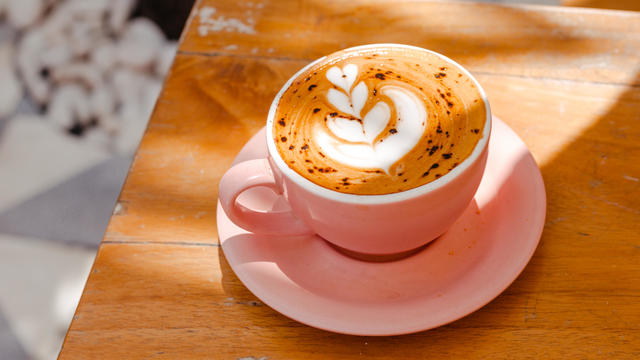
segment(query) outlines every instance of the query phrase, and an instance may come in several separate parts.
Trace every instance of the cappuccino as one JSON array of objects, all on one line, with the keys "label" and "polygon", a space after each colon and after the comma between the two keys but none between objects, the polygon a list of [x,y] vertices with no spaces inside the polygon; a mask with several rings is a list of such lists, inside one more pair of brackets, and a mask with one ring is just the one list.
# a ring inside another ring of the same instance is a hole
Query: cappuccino
[{"label": "cappuccino", "polygon": [[457,66],[437,55],[420,49],[387,46],[352,50],[344,50],[328,56],[298,76],[284,92],[277,105],[272,132],[279,154],[289,167],[307,179],[321,186],[338,192],[367,195],[396,193],[420,186],[444,176],[468,157],[482,137],[486,121],[486,106],[474,81]]}]

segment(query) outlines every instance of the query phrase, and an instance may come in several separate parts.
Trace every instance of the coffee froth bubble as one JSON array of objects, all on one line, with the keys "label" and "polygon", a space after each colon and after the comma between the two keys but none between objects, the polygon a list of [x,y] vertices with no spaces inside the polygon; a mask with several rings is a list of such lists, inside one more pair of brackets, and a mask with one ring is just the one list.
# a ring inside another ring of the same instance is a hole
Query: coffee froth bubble
[{"label": "coffee froth bubble", "polygon": [[299,75],[284,92],[277,105],[272,132],[279,154],[288,166],[307,179],[323,187],[340,192],[366,195],[395,193],[421,186],[445,175],[468,157],[482,137],[486,119],[486,106],[473,80],[456,66],[435,54],[413,48],[381,46],[340,51],[328,56]]}]

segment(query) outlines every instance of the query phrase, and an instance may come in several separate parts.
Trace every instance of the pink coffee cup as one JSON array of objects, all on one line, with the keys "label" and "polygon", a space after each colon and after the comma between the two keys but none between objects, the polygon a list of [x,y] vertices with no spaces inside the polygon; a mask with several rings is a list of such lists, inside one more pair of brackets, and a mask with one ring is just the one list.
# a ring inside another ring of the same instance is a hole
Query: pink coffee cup
[{"label": "pink coffee cup", "polygon": [[[444,56],[428,50],[400,44],[375,44],[355,47],[351,49],[371,47],[403,47],[417,49],[437,55],[450,63],[468,76],[478,88],[486,108],[486,121],[481,138],[469,157],[445,175],[427,184],[401,192],[381,195],[362,195],[337,192],[311,182],[287,166],[277,150],[273,136],[273,123],[277,107],[283,93],[302,72],[325,58],[312,62],[290,78],[275,97],[270,108],[266,126],[267,158],[241,162],[230,168],[221,179],[219,187],[219,198],[223,209],[229,218],[240,227],[257,234],[286,236],[316,234],[338,247],[357,253],[378,255],[403,253],[421,247],[444,233],[466,209],[478,188],[485,168],[491,125],[491,114],[486,94],[475,78],[460,65]],[[270,188],[286,200],[291,209],[283,212],[263,212],[250,209],[236,202],[238,196],[246,190],[258,186]]]}]

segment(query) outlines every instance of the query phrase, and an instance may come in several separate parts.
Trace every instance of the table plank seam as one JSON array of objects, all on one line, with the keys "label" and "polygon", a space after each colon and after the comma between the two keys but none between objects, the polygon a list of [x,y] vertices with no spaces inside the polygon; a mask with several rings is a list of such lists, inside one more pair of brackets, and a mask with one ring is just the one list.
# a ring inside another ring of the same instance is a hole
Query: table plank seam
[{"label": "table plank seam", "polygon": [[[596,85],[619,86],[627,88],[640,88],[640,83],[609,82],[605,81],[597,81],[572,79],[552,77],[530,76],[518,74],[482,71],[476,71],[471,68],[467,67],[471,73],[475,75],[492,76],[499,76],[526,79],[546,81],[556,81],[580,84]],[[285,57],[261,55],[243,54],[237,54],[221,52],[201,52],[178,50],[177,55],[212,57],[224,57],[245,59],[262,60],[289,61],[312,61],[315,59],[303,58]]]},{"label": "table plank seam", "polygon": [[315,59],[295,57],[277,56],[264,55],[248,54],[238,54],[223,52],[216,51],[208,52],[192,51],[184,50],[178,50],[177,53],[179,55],[191,55],[195,56],[216,57],[222,57],[220,56],[243,58],[259,60],[267,60],[290,61],[312,61]]},{"label": "table plank seam", "polygon": [[552,77],[529,76],[517,74],[499,73],[480,71],[469,70],[473,75],[494,76],[500,76],[516,78],[536,80],[547,81],[551,81],[566,82],[578,84],[593,85],[620,86],[626,88],[640,88],[640,83],[628,83],[616,82],[596,81],[573,79],[558,78]]},{"label": "table plank seam", "polygon": [[181,241],[136,241],[114,240],[103,240],[101,244],[119,244],[142,245],[151,245],[155,244],[160,245],[170,245],[191,246],[195,246],[216,247],[220,247],[220,244],[214,243],[185,242]]}]

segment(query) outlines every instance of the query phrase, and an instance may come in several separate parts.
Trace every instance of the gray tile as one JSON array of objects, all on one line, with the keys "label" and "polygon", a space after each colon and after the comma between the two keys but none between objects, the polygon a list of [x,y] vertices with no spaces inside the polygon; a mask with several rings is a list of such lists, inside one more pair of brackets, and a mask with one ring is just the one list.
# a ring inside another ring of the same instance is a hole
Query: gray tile
[{"label": "gray tile", "polygon": [[131,157],[117,156],[93,167],[46,191],[31,198],[25,202],[0,212],[0,232],[8,234],[35,237],[72,244],[78,244],[91,247],[97,247],[102,237],[131,161]]},{"label": "gray tile", "polygon": [[17,338],[13,333],[2,313],[0,311],[0,360],[17,360],[28,359],[28,357]]},{"label": "gray tile", "polygon": [[98,148],[90,143],[67,135],[54,125],[39,116],[21,114],[13,118],[7,123],[0,139],[0,213],[54,187],[112,157],[106,149]]}]

